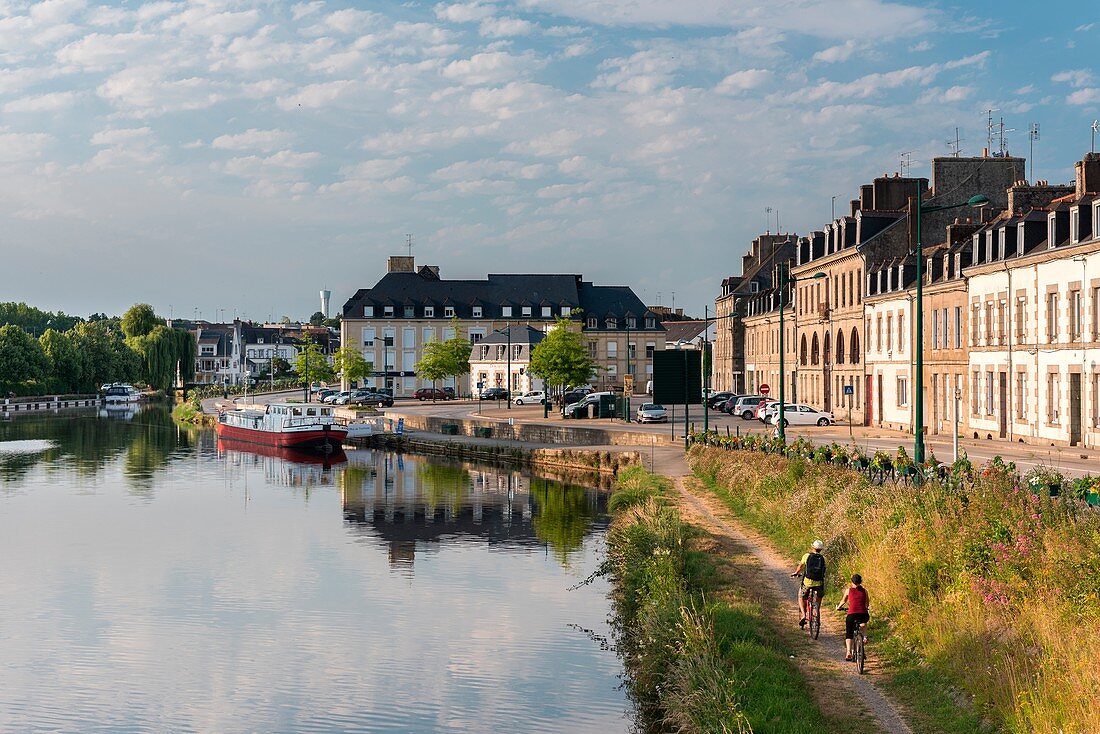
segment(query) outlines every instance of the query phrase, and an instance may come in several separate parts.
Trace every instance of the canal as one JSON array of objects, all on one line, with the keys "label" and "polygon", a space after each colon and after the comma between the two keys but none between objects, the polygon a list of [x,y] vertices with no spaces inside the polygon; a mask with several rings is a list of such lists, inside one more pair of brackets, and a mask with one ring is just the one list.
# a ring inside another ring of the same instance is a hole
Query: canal
[{"label": "canal", "polygon": [[541,479],[522,472],[361,449],[328,459],[219,444],[212,431],[178,427],[156,406],[134,414],[31,417],[0,421],[0,731],[145,732],[629,732],[634,727],[619,660],[610,645],[608,586],[603,580],[581,584],[600,564],[607,498],[593,489]]}]

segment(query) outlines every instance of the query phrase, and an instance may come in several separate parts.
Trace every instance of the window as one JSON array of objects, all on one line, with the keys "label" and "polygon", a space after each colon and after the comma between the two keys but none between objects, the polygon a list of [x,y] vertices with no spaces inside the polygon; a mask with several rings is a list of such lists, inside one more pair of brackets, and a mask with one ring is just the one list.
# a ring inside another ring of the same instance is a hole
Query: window
[{"label": "window", "polygon": [[1016,379],[1015,406],[1016,419],[1021,420],[1025,420],[1025,400],[1026,378],[1026,372],[1021,371],[1017,373]]},{"label": "window", "polygon": [[971,342],[970,346],[974,347],[978,346],[979,336],[980,314],[980,305],[976,303],[972,304],[971,325]]},{"label": "window", "polygon": [[552,318],[552,306],[543,306],[541,309],[541,313],[542,317],[547,318]]},{"label": "window", "polygon": [[606,328],[611,329],[616,329],[618,323],[617,318],[613,317],[608,317],[606,320]]},{"label": "window", "polygon": [[402,345],[407,348],[415,346],[415,336],[416,332],[415,328],[404,328],[402,331]]},{"label": "window", "polygon": [[393,317],[394,313],[394,306],[385,306],[383,312],[385,318]]},{"label": "window", "polygon": [[607,344],[607,355],[609,359],[617,358],[617,342],[613,341],[609,341]]},{"label": "window", "polygon": [[985,305],[985,317],[984,344],[988,346],[993,344],[993,305],[992,301],[987,301]]},{"label": "window", "polygon": [[933,349],[940,349],[939,321],[939,310],[935,309],[932,313]]},{"label": "window", "polygon": [[979,413],[979,406],[978,401],[980,385],[979,380],[980,373],[976,370],[972,372],[971,391],[971,409],[972,415],[977,416]]},{"label": "window", "polygon": [[606,370],[607,374],[610,376],[617,376],[617,365],[613,364],[608,364]]},{"label": "window", "polygon": [[1100,340],[1100,287],[1092,287],[1091,304],[1092,317],[1091,322],[1091,341],[1095,341]]},{"label": "window", "polygon": [[485,336],[484,330],[478,329],[470,329],[470,340],[471,344],[477,344],[483,340]]},{"label": "window", "polygon": [[507,318],[511,318],[513,315],[513,306],[502,306],[502,317]]},{"label": "window", "polygon": [[363,347],[373,347],[376,336],[375,328],[363,328]]},{"label": "window", "polygon": [[415,306],[403,306],[403,316],[408,319],[415,318]]},{"label": "window", "polygon": [[1007,334],[1006,327],[1006,303],[1004,299],[1000,299],[997,304],[997,336],[998,344],[1003,345],[1006,343],[1006,338]]},{"label": "window", "polygon": [[908,381],[907,377],[897,377],[897,388],[896,403],[898,407],[903,407],[908,405]]},{"label": "window", "polygon": [[656,328],[656,321],[655,317],[650,316],[645,318],[645,328],[650,330]]},{"label": "window", "polygon": [[627,349],[627,357],[632,360],[637,358],[636,349],[636,343],[629,343]]},{"label": "window", "polygon": [[954,310],[954,348],[959,350],[962,346],[961,329],[961,307],[955,305]]},{"label": "window", "polygon": [[471,314],[472,318],[478,319],[482,318],[483,310],[481,306],[473,306]]},{"label": "window", "polygon": [[898,333],[897,337],[898,345],[898,353],[905,353],[905,327],[904,312],[899,311],[897,315]]},{"label": "window", "polygon": [[586,321],[586,327],[592,329],[597,328],[598,323],[596,316],[589,316]]},{"label": "window", "polygon": [[434,306],[425,306],[423,310],[423,314],[425,318],[433,318],[435,313]]},{"label": "window", "polygon": [[521,315],[524,317],[530,317],[532,314],[532,306],[521,306]]},{"label": "window", "polygon": [[569,306],[562,306],[560,313],[561,317],[566,318],[571,317],[572,308]]},{"label": "window", "polygon": [[949,332],[948,309],[944,308],[942,311],[941,322],[942,334],[942,338],[941,342],[944,349],[949,348]]},{"label": "window", "polygon": [[444,318],[453,318],[455,315],[455,308],[452,306],[444,306]]},{"label": "window", "polygon": [[374,306],[364,306],[363,311],[363,316],[366,318],[374,318]]},{"label": "window", "polygon": [[651,342],[647,342],[645,349],[645,355],[646,359],[651,359],[654,357],[655,349],[655,343]]},{"label": "window", "polygon": [[1050,424],[1058,424],[1059,420],[1059,416],[1058,405],[1060,400],[1059,391],[1058,377],[1057,373],[1049,373],[1047,377],[1047,422]]},{"label": "window", "polygon": [[888,314],[887,317],[886,344],[886,351],[892,353],[893,349],[893,335],[894,331],[893,318],[893,314]]},{"label": "window", "polygon": [[626,329],[636,329],[637,327],[636,318],[632,316],[626,318]]},{"label": "window", "polygon": [[424,327],[422,330],[422,341],[425,342],[433,341],[435,338],[435,331],[434,327]]},{"label": "window", "polygon": [[587,344],[588,358],[593,360],[597,358],[597,341],[588,341]]},{"label": "window", "polygon": [[1070,214],[1070,239],[1071,243],[1076,244],[1079,240],[1079,235],[1078,216],[1079,210],[1073,210]]},{"label": "window", "polygon": [[1081,338],[1082,334],[1082,302],[1080,290],[1074,290],[1069,292],[1069,336],[1071,341],[1075,341]]},{"label": "window", "polygon": [[1055,291],[1047,294],[1047,330],[1049,343],[1056,343],[1058,339],[1058,321],[1057,317],[1058,301],[1058,295]]},{"label": "window", "polygon": [[1023,343],[1026,339],[1026,298],[1017,296],[1015,308],[1015,335],[1018,343]]},{"label": "window", "polygon": [[986,371],[986,398],[985,411],[987,415],[994,415],[994,373],[991,371]]},{"label": "window", "polygon": [[876,319],[876,352],[882,352],[882,347],[883,320],[881,314],[879,314]]}]

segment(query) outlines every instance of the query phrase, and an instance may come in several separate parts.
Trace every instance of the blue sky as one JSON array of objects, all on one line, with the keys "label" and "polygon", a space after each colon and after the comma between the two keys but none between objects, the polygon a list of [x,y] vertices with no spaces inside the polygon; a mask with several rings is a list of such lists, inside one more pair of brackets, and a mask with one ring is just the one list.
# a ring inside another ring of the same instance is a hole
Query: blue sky
[{"label": "blue sky", "polygon": [[599,283],[632,285],[645,300],[703,311],[754,235],[769,226],[802,233],[825,223],[834,194],[840,211],[862,181],[898,169],[901,152],[911,151],[912,174],[924,175],[959,126],[964,154],[977,154],[985,144],[985,109],[1005,118],[1010,153],[1028,155],[1027,125],[1041,123],[1034,178],[1071,181],[1073,162],[1089,149],[1089,126],[1100,113],[1100,9],[1085,3],[1072,13],[1022,2],[927,4],[865,0],[515,0],[453,3],[226,0],[99,3],[82,0],[0,1],[0,297],[76,313],[119,312],[134,301],[148,301],[167,316],[306,317],[317,308],[317,289],[328,286],[337,307],[358,288],[372,285],[411,233],[418,262],[440,265],[443,277],[480,277],[489,272],[580,272]]}]

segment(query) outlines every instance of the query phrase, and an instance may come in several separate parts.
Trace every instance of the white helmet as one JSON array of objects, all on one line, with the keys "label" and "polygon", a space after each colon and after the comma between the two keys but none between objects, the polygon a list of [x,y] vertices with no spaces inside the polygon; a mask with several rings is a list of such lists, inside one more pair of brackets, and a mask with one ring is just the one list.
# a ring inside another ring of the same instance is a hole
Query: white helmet
[{"label": "white helmet", "polygon": [[812,544],[812,549],[819,550],[823,549],[824,545],[823,541],[819,540],[814,540]]}]

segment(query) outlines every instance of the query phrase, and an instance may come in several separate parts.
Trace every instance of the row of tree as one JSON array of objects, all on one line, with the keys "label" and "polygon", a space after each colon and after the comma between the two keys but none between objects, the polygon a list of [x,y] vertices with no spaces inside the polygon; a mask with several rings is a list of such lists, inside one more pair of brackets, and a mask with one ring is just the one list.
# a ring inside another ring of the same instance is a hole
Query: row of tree
[{"label": "row of tree", "polygon": [[103,383],[118,382],[144,383],[155,389],[167,390],[175,384],[177,376],[186,381],[193,380],[197,347],[191,332],[168,328],[148,304],[137,304],[128,310],[120,322],[107,319],[74,322],[67,330],[48,326],[37,338],[25,328],[10,323],[0,327],[0,391],[21,394],[82,393],[95,392]]}]

